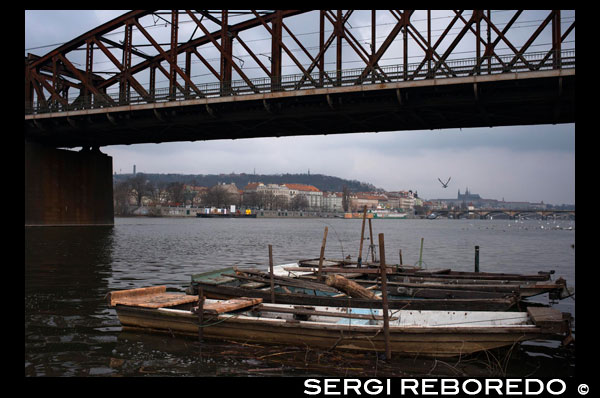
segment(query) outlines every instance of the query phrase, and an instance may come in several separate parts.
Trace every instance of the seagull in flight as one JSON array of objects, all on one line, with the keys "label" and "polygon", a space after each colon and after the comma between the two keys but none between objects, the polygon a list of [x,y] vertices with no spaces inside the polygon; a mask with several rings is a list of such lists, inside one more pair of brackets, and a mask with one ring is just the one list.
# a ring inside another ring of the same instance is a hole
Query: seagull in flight
[{"label": "seagull in flight", "polygon": [[442,182],[438,177],[438,181],[442,184],[443,188],[447,188],[449,182],[451,178],[450,176],[447,181],[445,182],[447,183]]}]

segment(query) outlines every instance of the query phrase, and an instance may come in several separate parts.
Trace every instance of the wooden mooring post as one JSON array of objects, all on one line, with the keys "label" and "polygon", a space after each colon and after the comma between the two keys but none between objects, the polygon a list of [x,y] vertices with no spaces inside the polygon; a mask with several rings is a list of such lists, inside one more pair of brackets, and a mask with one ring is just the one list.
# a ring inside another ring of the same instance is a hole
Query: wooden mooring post
[{"label": "wooden mooring post", "polygon": [[474,270],[475,272],[479,272],[479,246],[475,246],[475,253],[474,266]]},{"label": "wooden mooring post", "polygon": [[370,238],[370,242],[371,260],[374,264],[375,260],[375,245],[373,241],[373,233],[371,220],[370,218],[368,219]]},{"label": "wooden mooring post", "polygon": [[270,244],[268,245],[269,253],[269,265],[270,285],[271,299],[271,303],[275,303],[274,281],[273,268],[273,264],[272,245]]},{"label": "wooden mooring post", "polygon": [[379,237],[379,248],[380,264],[381,284],[383,311],[384,334],[385,344],[386,359],[389,360],[391,359],[391,349],[390,344],[389,323],[388,302],[387,291],[387,280],[385,259],[384,238],[384,234],[380,232]]},{"label": "wooden mooring post", "polygon": [[204,304],[204,300],[203,289],[200,285],[198,288],[198,309],[197,311],[199,328],[198,331],[198,338],[199,342],[203,342],[203,324]]},{"label": "wooden mooring post", "polygon": [[364,237],[365,225],[366,216],[367,212],[367,206],[365,205],[364,207],[362,225],[360,242],[358,259],[357,262],[357,267],[361,269],[362,261],[362,253]]},{"label": "wooden mooring post", "polygon": [[326,242],[328,231],[328,227],[326,226],[324,230],[324,234],[321,248],[320,253],[318,268],[318,271],[317,280],[321,282],[323,279],[322,271],[323,265]]},{"label": "wooden mooring post", "polygon": [[422,268],[422,262],[423,246],[424,238],[421,238],[421,242],[420,249],[419,259],[418,264],[419,262],[419,268]]}]

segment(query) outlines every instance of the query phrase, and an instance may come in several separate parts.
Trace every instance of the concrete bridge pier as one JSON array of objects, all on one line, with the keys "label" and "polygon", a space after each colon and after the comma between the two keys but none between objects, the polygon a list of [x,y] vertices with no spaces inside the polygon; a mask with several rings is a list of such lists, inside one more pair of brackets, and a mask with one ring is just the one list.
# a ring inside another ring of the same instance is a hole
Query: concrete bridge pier
[{"label": "concrete bridge pier", "polygon": [[98,225],[114,225],[112,170],[112,158],[96,149],[92,150],[73,151],[56,149],[25,141],[25,226],[67,226]]}]

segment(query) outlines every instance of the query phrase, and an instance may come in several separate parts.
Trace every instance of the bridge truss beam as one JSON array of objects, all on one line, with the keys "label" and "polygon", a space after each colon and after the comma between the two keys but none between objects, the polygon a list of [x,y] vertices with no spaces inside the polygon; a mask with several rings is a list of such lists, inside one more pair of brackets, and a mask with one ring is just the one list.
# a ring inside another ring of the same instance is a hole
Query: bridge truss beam
[{"label": "bridge truss beam", "polygon": [[[210,73],[208,82],[219,86],[220,95],[236,95],[232,82],[238,78],[252,93],[262,92],[255,83],[256,75],[270,81],[269,91],[281,91],[283,61],[291,62],[300,75],[295,87],[322,87],[328,82],[334,86],[342,86],[343,62],[351,58],[362,65],[354,80],[345,84],[379,83],[397,81],[381,64],[385,57],[395,55],[397,45],[402,42],[400,79],[405,82],[427,77],[491,74],[494,63],[507,72],[520,65],[528,70],[561,67],[561,45],[576,26],[574,19],[563,32],[560,9],[547,11],[536,30],[516,44],[514,33],[524,10],[516,10],[508,22],[492,21],[491,10],[453,10],[448,22],[432,21],[432,10],[426,10],[426,18],[415,20],[415,10],[371,11],[371,44],[352,32],[351,18],[358,10],[285,10],[267,11],[251,10],[244,14],[226,10],[135,10],[114,19],[70,41],[41,57],[30,55],[25,58],[25,112],[62,111],[72,109],[129,104],[133,92],[146,102],[157,101],[156,69],[166,77],[167,98],[201,98],[207,95],[194,78],[199,70]],[[541,53],[537,63],[523,56],[546,29],[551,29],[552,44]],[[299,32],[294,17],[306,14],[307,21],[318,20],[318,45],[314,46],[306,32]],[[474,48],[472,54],[475,62],[467,72],[451,62],[466,44]],[[266,36],[271,43],[270,63],[265,63],[264,47],[253,47],[249,36],[242,37],[247,32]],[[243,68],[243,61],[235,52],[251,58],[259,72],[252,76]],[[95,70],[94,60],[106,59],[118,69],[113,72]],[[155,28],[157,21],[170,25],[170,36],[167,44]],[[184,23],[191,23],[195,32],[186,40],[180,32]],[[85,52],[84,69],[77,69],[74,61]],[[218,54],[219,66],[212,65],[207,53]],[[376,33],[385,27],[387,32],[380,45]],[[337,66],[333,73],[326,70],[326,61]],[[499,53],[499,44],[507,46],[510,53]],[[393,18],[393,24],[380,22],[384,17]],[[74,96],[68,89],[80,90]],[[241,22],[230,24],[232,20],[241,18]],[[409,48],[409,39],[417,46]],[[202,63],[193,64],[193,56]],[[123,40],[111,39],[122,34]],[[196,31],[203,35],[194,39]],[[431,38],[440,32],[436,41]],[[109,89],[118,93],[109,95]]]}]

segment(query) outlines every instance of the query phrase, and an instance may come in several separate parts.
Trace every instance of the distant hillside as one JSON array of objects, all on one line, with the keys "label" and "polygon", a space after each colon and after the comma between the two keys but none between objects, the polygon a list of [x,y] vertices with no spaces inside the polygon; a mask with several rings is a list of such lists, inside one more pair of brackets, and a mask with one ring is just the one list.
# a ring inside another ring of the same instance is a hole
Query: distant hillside
[{"label": "distant hillside", "polygon": [[[152,184],[157,185],[168,184],[174,182],[179,182],[190,185],[210,187],[220,183],[235,183],[238,188],[243,189],[249,182],[261,182],[266,184],[273,183],[277,184],[294,183],[312,185],[322,191],[341,192],[345,184],[351,192],[380,191],[384,191],[371,184],[357,181],[358,180],[348,180],[337,177],[318,174],[279,174],[275,175],[247,174],[243,173],[239,174],[201,175],[177,174],[149,174],[143,173]],[[115,182],[125,181],[133,176],[132,174],[115,174],[113,178]]]}]

